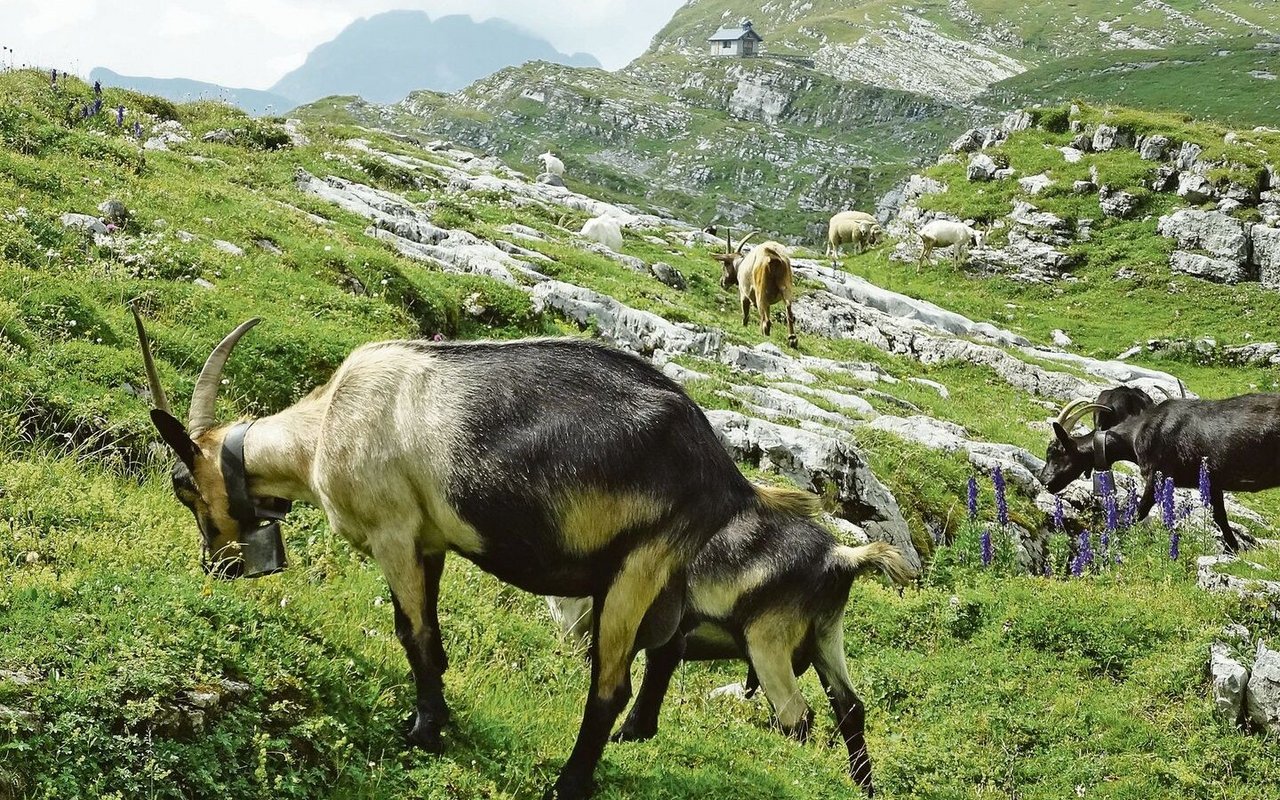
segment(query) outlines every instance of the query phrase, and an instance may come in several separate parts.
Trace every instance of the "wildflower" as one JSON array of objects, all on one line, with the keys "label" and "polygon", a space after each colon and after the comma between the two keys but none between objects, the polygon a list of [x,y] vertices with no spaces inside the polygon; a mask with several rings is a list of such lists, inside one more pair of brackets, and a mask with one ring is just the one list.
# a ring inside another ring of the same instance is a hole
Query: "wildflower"
[{"label": "wildflower", "polygon": [[1054,501],[1054,506],[1052,519],[1054,528],[1060,531],[1065,529],[1065,514],[1062,499],[1060,495],[1055,495]]},{"label": "wildflower", "polygon": [[1123,524],[1126,528],[1131,527],[1136,524],[1137,520],[1139,505],[1139,494],[1137,489],[1136,482],[1130,479],[1129,484],[1129,489],[1123,517]]},{"label": "wildflower", "polygon": [[997,520],[1000,526],[1004,527],[1008,526],[1009,522],[1005,479],[1001,468],[997,466],[994,471],[993,478],[997,510]]},{"label": "wildflower", "polygon": [[1114,481],[1111,473],[1107,471],[1100,474],[1103,486],[1103,502],[1105,514],[1105,529],[1107,533],[1114,533],[1118,527],[1118,514],[1117,501]]},{"label": "wildflower", "polygon": [[444,341],[446,337],[441,333],[438,332],[433,335],[432,340],[437,342]]},{"label": "wildflower", "polygon": [[1170,559],[1175,561],[1178,560],[1180,551],[1180,535],[1176,528],[1170,529],[1170,544],[1169,555]]},{"label": "wildflower", "polygon": [[1199,492],[1200,502],[1203,508],[1209,509],[1211,505],[1211,489],[1208,460],[1207,457],[1202,457],[1199,472]]},{"label": "wildflower", "polygon": [[978,514],[978,490],[976,478],[971,475],[968,480],[967,489],[967,502],[969,517],[971,521],[976,521]]},{"label": "wildflower", "polygon": [[132,132],[135,138],[141,139],[143,135],[143,130],[140,121],[135,120],[132,130]]},{"label": "wildflower", "polygon": [[116,121],[117,127],[121,127],[124,125],[125,111],[125,107],[121,105],[116,107]]},{"label": "wildflower", "polygon": [[51,87],[56,89],[57,85],[57,70],[53,68],[50,72],[51,82]]},{"label": "wildflower", "polygon": [[1108,555],[1110,547],[1110,532],[1114,530],[1114,528],[1110,529],[1104,528],[1100,535],[1100,554],[1104,561]]},{"label": "wildflower", "polygon": [[990,566],[993,560],[993,550],[990,530],[984,530],[981,536],[981,560],[984,567]]},{"label": "wildflower", "polygon": [[1172,477],[1165,477],[1162,486],[1158,487],[1160,490],[1160,499],[1162,516],[1162,520],[1167,529],[1172,531],[1176,525],[1177,520],[1175,514],[1175,496],[1174,483]]},{"label": "wildflower", "polygon": [[93,90],[96,97],[101,97],[102,93],[102,87],[100,81],[95,80],[93,86]]},{"label": "wildflower", "polygon": [[1083,565],[1088,566],[1093,564],[1094,560],[1094,552],[1092,548],[1091,533],[1087,530],[1082,530],[1080,536],[1079,542],[1080,546],[1079,550]]}]

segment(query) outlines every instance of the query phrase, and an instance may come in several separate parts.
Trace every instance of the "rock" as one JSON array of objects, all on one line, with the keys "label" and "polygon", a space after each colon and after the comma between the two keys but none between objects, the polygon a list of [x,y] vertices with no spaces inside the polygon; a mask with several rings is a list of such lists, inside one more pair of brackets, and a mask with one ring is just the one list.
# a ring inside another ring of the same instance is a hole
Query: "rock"
[{"label": "rock", "polygon": [[992,175],[992,179],[997,180],[1004,180],[1012,178],[1017,173],[1014,169],[1006,167],[997,169],[995,171]]},{"label": "rock", "polygon": [[1047,174],[1043,174],[1030,176],[1019,179],[1019,185],[1022,190],[1028,194],[1033,195],[1039,194],[1054,183]]},{"label": "rock", "polygon": [[1225,197],[1218,202],[1216,208],[1218,212],[1225,214],[1230,214],[1243,208],[1244,204],[1239,201],[1228,197]]},{"label": "rock", "polygon": [[1204,151],[1201,146],[1192,142],[1183,142],[1175,159],[1175,164],[1180,171],[1185,171],[1190,170],[1198,164],[1200,154]]},{"label": "rock", "polygon": [[261,249],[275,255],[281,255],[284,251],[270,239],[263,238],[255,239],[255,245]]},{"label": "rock", "polygon": [[658,281],[675,289],[682,291],[686,289],[687,285],[684,276],[674,267],[664,262],[657,262],[649,266],[649,271]]},{"label": "rock", "polygon": [[106,225],[99,219],[90,215],[75,213],[63,213],[60,218],[61,223],[64,227],[79,230],[89,234],[107,235],[108,231]]},{"label": "rock", "polygon": [[506,233],[522,238],[533,240],[544,240],[547,238],[541,232],[534,228],[519,224],[512,223],[499,228],[500,231]]},{"label": "rock", "polygon": [[842,414],[827,411],[800,396],[776,387],[762,387],[751,385],[734,385],[731,392],[722,392],[720,395],[739,400],[756,416],[771,421],[801,420],[813,422],[831,429],[831,435],[836,435],[836,430],[852,428],[854,422]]},{"label": "rock", "polygon": [[1078,163],[1083,157],[1083,151],[1073,147],[1062,147],[1058,149],[1062,152],[1064,158],[1067,163]]},{"label": "rock", "polygon": [[1069,336],[1063,331],[1060,329],[1055,329],[1051,331],[1051,338],[1055,346],[1063,348],[1071,346],[1073,342]]},{"label": "rock", "polygon": [[564,188],[566,184],[560,176],[552,173],[540,173],[536,179],[536,183]]},{"label": "rock", "polygon": [[1129,130],[1104,124],[1098,126],[1094,133],[1092,140],[1092,149],[1097,152],[1102,152],[1120,148],[1128,148],[1134,146],[1133,133]]},{"label": "rock", "polygon": [[987,155],[980,153],[975,155],[971,158],[967,168],[967,176],[969,181],[988,181],[993,179],[995,173],[998,168],[994,161]]},{"label": "rock", "polygon": [[943,399],[950,399],[950,393],[946,386],[938,382],[923,378],[917,377],[908,377],[906,381],[934,390]]},{"label": "rock", "polygon": [[897,502],[890,491],[875,476],[852,441],[842,436],[789,427],[727,411],[707,411],[707,417],[718,437],[735,459],[777,472],[791,479],[801,486],[821,495],[833,494],[839,504],[839,516],[862,527],[872,539],[888,542],[898,547],[913,568],[920,569],[921,561]]},{"label": "rock", "polygon": [[239,256],[244,256],[244,250],[239,246],[227,241],[215,239],[211,242],[215,248],[230,255]]},{"label": "rock", "polygon": [[1162,192],[1166,192],[1172,190],[1176,185],[1179,172],[1175,164],[1165,163],[1157,167],[1154,180],[1152,180],[1151,187],[1153,191]]},{"label": "rock", "polygon": [[1246,695],[1246,715],[1251,724],[1272,734],[1280,734],[1280,652],[1267,648],[1264,643],[1259,642],[1256,656],[1248,681]]},{"label": "rock", "polygon": [[663,373],[679,383],[684,384],[694,381],[701,380],[709,380],[712,376],[706,373],[700,372],[683,366],[671,361],[669,361],[661,367]]},{"label": "rock", "polygon": [[1000,125],[1001,129],[1010,133],[1025,130],[1031,127],[1032,121],[1031,114],[1025,110],[1019,110],[1008,114],[1004,117]]},{"label": "rock", "polygon": [[1229,647],[1221,643],[1215,643],[1210,646],[1209,672],[1215,711],[1222,719],[1230,724],[1237,725],[1241,721],[1244,709],[1247,685],[1249,680],[1249,671],[1234,658]]},{"label": "rock", "polygon": [[38,681],[37,677],[27,672],[18,670],[0,670],[0,683],[7,683],[13,686],[20,688],[32,685]]},{"label": "rock", "polygon": [[1215,187],[1205,176],[1190,172],[1181,172],[1178,178],[1177,194],[1193,204],[1198,204],[1208,202],[1217,198],[1218,193]]},{"label": "rock", "polygon": [[215,288],[213,283],[201,277],[197,277],[192,280],[193,285],[206,289],[211,289]]},{"label": "rock", "polygon": [[1255,223],[1249,230],[1253,260],[1259,271],[1259,279],[1264,287],[1280,290],[1280,227],[1272,227]]},{"label": "rock", "polygon": [[1280,364],[1280,344],[1273,342],[1257,342],[1249,344],[1223,348],[1221,355],[1228,364],[1239,365],[1264,366]]},{"label": "rock", "polygon": [[966,152],[974,152],[980,149],[985,138],[985,133],[978,128],[971,128],[951,143],[950,148],[951,152],[955,153]]},{"label": "rock", "polygon": [[293,147],[302,147],[307,146],[310,142],[309,138],[302,132],[302,121],[298,119],[290,118],[285,120],[281,128],[288,137]]},{"label": "rock", "polygon": [[1152,135],[1143,140],[1139,149],[1139,155],[1143,160],[1158,161],[1163,159],[1168,152],[1171,142],[1168,137],[1161,135]]},{"label": "rock", "polygon": [[1187,274],[1215,282],[1229,284],[1233,284],[1248,280],[1249,274],[1242,265],[1226,260],[1180,250],[1176,250],[1170,257],[1170,269],[1175,272]]},{"label": "rock", "polygon": [[144,150],[157,151],[166,151],[169,149],[164,139],[160,137],[151,137],[146,140],[143,145]]},{"label": "rock", "polygon": [[232,143],[235,139],[235,135],[231,130],[224,128],[219,128],[206,133],[201,137],[201,141],[205,142],[224,143]]},{"label": "rock", "polygon": [[1140,204],[1139,198],[1128,192],[1115,190],[1107,186],[1102,186],[1099,190],[1099,204],[1102,214],[1108,217],[1125,219],[1134,216]]},{"label": "rock", "polygon": [[193,234],[187,231],[181,229],[175,232],[175,238],[184,243],[189,243],[194,241],[198,238]]},{"label": "rock", "polygon": [[120,226],[124,226],[128,221],[130,213],[124,204],[116,198],[109,198],[97,206],[103,222]]},{"label": "rock", "polygon": [[535,310],[554,309],[584,328],[592,324],[604,341],[646,356],[660,350],[670,353],[712,357],[721,350],[722,336],[720,331],[700,328],[687,324],[672,323],[653,313],[632,308],[608,296],[574,285],[548,279],[533,287],[532,294]]},{"label": "rock", "polygon": [[1073,182],[1072,189],[1073,193],[1079,195],[1090,194],[1097,191],[1098,187],[1092,180],[1077,180]]},{"label": "rock", "polygon": [[1085,133],[1081,133],[1072,138],[1069,144],[1069,148],[1081,153],[1093,152],[1093,142],[1092,137]]},{"label": "rock", "polygon": [[1157,228],[1158,234],[1175,239],[1180,248],[1201,250],[1216,258],[1225,260],[1234,265],[1242,267],[1248,262],[1250,250],[1249,227],[1246,223],[1215,211],[1203,211],[1191,209],[1184,209],[1159,218]]}]

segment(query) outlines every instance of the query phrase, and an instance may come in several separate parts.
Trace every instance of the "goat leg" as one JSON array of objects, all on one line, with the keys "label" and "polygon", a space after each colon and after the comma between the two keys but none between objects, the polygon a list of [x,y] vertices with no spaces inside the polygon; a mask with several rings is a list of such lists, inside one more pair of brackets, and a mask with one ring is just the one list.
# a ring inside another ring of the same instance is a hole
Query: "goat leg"
[{"label": "goat leg", "polygon": [[745,296],[741,298],[741,305],[743,321],[742,323],[744,327],[750,325],[750,318],[751,302],[750,298]]},{"label": "goat leg", "polygon": [[785,313],[788,330],[788,345],[794,348],[798,346],[798,339],[795,330],[795,319],[791,302],[785,303]]},{"label": "goat leg", "polygon": [[670,681],[686,650],[686,640],[683,633],[679,632],[666,643],[659,647],[646,650],[646,666],[640,689],[630,712],[622,727],[611,739],[616,742],[643,741],[650,739],[657,733],[660,709],[669,688]]},{"label": "goat leg", "polygon": [[844,740],[847,749],[850,776],[870,797],[874,795],[870,760],[866,749],[865,732],[865,707],[853,688],[845,660],[842,621],[839,617],[820,628],[814,656],[814,666],[830,703],[839,732]]},{"label": "goat leg", "polygon": [[1224,547],[1227,552],[1233,554],[1239,551],[1239,543],[1231,526],[1225,507],[1225,498],[1221,489],[1211,488],[1211,503],[1214,521],[1218,526],[1222,533]]},{"label": "goat leg", "polygon": [[[405,650],[415,682],[416,692],[416,709],[408,720],[409,730],[407,737],[410,744],[436,754],[443,750],[441,730],[451,715],[443,695],[442,675],[448,665],[440,634],[438,615],[439,584],[444,564],[444,554],[417,556],[417,570],[403,570],[410,575],[396,574],[406,584],[399,589],[391,586],[397,636]],[[414,577],[418,578],[418,588],[411,586]]]}]

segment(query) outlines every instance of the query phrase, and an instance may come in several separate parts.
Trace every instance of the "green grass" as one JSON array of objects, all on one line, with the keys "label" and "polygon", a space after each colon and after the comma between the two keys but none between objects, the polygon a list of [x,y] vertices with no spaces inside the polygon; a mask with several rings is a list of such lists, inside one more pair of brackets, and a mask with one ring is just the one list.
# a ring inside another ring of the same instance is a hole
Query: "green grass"
[{"label": "green grass", "polygon": [[[399,729],[413,693],[379,571],[331,534],[319,510],[300,506],[285,525],[290,570],[264,580],[219,584],[199,573],[194,523],[173,497],[144,402],[125,389],[143,381],[126,300],[142,297],[165,385],[180,405],[209,349],[233,324],[253,314],[265,317],[230,363],[220,411],[225,418],[280,409],[314,387],[357,343],[391,336],[508,337],[572,332],[563,321],[535,312],[524,293],[489,280],[430,271],[364,235],[366,221],[293,189],[296,168],[410,192],[438,221],[489,237],[510,221],[536,227],[548,240],[522,243],[553,258],[544,271],[673,319],[723,329],[731,342],[760,343],[756,326],[741,327],[733,298],[717,286],[718,267],[699,249],[656,245],[628,231],[626,253],[675,265],[690,283],[681,293],[571,244],[584,216],[441,187],[426,170],[394,170],[344,147],[346,138],[367,138],[380,150],[434,160],[411,143],[355,127],[346,117],[309,127],[307,147],[263,150],[274,129],[224,145],[198,142],[205,130],[246,125],[242,116],[212,103],[181,107],[109,90],[105,104],[150,109],[184,121],[195,139],[169,153],[141,152],[110,120],[67,117],[90,91],[73,80],[54,93],[39,74],[0,76],[8,105],[0,113],[0,667],[37,677],[31,686],[0,680],[0,720],[0,798],[198,797],[524,798],[537,796],[570,751],[588,679],[584,665],[558,644],[539,599],[511,590],[457,558],[446,571],[441,613],[451,665],[445,687],[455,712],[443,757],[404,752]],[[1276,739],[1240,735],[1213,717],[1201,673],[1206,645],[1229,620],[1269,637],[1279,632],[1263,607],[1198,592],[1186,560],[1170,565],[1153,533],[1119,570],[1074,581],[1003,577],[968,568],[900,596],[871,581],[855,586],[846,623],[853,680],[866,701],[877,782],[885,797],[1067,796],[1083,785],[1093,797],[1270,797],[1280,782]],[[800,747],[770,730],[767,707],[706,700],[709,688],[741,678],[740,664],[686,665],[677,674],[657,740],[609,748],[599,774],[602,798],[843,798],[853,795],[819,687],[811,676],[802,685],[820,720],[812,743]],[[852,270],[1040,338],[1064,319],[1083,350],[1100,352],[1132,339],[1162,312],[1178,321],[1228,306],[1192,282],[1171,295],[1146,222],[1099,233],[1100,263],[1082,267],[1101,286],[1114,264],[1149,257],[1134,294],[1109,295],[1085,281],[1070,295],[957,277],[942,266],[916,276],[874,253],[849,261]],[[876,363],[902,382],[874,387],[986,438],[1042,449],[1044,409],[981,366],[922,364],[863,345],[804,336],[803,354]],[[970,469],[964,459],[862,429],[855,436],[875,471],[894,491],[922,547],[932,521],[954,531]],[[132,210],[127,254],[86,242],[57,223],[64,211],[91,212],[105,196],[117,196]],[[166,720],[187,693],[225,679],[246,682],[250,693],[209,713],[198,736]],[[1178,363],[1194,389],[1208,392],[1266,378],[1269,372]],[[733,408],[727,385],[760,381],[714,365],[684,360],[712,377],[689,388],[708,407]],[[1009,498],[1015,521],[1040,521],[1027,497]],[[904,379],[924,376],[949,386],[950,401]],[[214,238],[237,242],[247,254],[231,258],[212,247]],[[1259,327],[1272,319],[1261,294],[1250,295]],[[1030,157],[1043,142],[1009,145],[1010,158]],[[833,373],[819,385],[837,389],[862,385]],[[466,310],[475,294],[488,311],[477,317]],[[991,517],[990,488],[983,486],[983,519]],[[332,220],[317,226],[300,209]],[[253,244],[268,238],[280,253]]]}]

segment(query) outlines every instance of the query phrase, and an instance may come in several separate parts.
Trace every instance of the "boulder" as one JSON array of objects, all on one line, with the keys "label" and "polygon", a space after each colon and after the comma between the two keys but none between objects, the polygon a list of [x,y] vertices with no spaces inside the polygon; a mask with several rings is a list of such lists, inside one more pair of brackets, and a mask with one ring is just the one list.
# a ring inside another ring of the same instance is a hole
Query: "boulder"
[{"label": "boulder", "polygon": [[980,128],[971,128],[963,133],[955,140],[951,143],[950,148],[951,152],[955,153],[966,152],[975,152],[980,149],[985,138],[985,134]]},{"label": "boulder", "polygon": [[1280,228],[1257,224],[1251,227],[1249,232],[1254,263],[1258,269],[1260,282],[1267,288],[1280,289]]},{"label": "boulder", "polygon": [[1246,712],[1248,720],[1251,724],[1272,734],[1280,734],[1280,651],[1268,649],[1263,642],[1259,642],[1256,657],[1250,674],[1246,692]]},{"label": "boulder", "polygon": [[992,176],[992,180],[1004,180],[1009,179],[1015,176],[1016,172],[1014,169],[1007,167],[996,169]]},{"label": "boulder", "polygon": [[1151,183],[1152,190],[1159,192],[1164,192],[1172,190],[1176,185],[1179,172],[1175,164],[1165,163],[1157,167],[1155,175]]},{"label": "boulder", "polygon": [[244,250],[240,247],[228,241],[214,239],[211,244],[220,251],[235,256],[244,256]]},{"label": "boulder", "polygon": [[1053,185],[1054,181],[1046,174],[1043,173],[1038,175],[1030,176],[1019,179],[1019,185],[1021,190],[1031,195],[1037,195],[1049,187]]},{"label": "boulder", "polygon": [[100,213],[103,222],[120,226],[126,225],[130,216],[130,213],[124,204],[116,198],[108,198],[98,205],[97,209]]},{"label": "boulder", "polygon": [[1158,233],[1176,240],[1179,248],[1201,250],[1216,258],[1225,260],[1235,265],[1242,266],[1248,262],[1250,250],[1249,236],[1250,228],[1248,224],[1216,211],[1203,211],[1191,209],[1183,209],[1172,214],[1160,217],[1157,226]]},{"label": "boulder", "polygon": [[1010,133],[1025,130],[1030,128],[1032,123],[1032,118],[1030,113],[1024,109],[1007,114],[1003,119],[1000,125],[1001,129]]},{"label": "boulder", "polygon": [[1079,195],[1090,194],[1097,191],[1098,187],[1092,180],[1077,180],[1073,182],[1072,189],[1073,193]]},{"label": "boulder", "polygon": [[1093,138],[1085,133],[1080,133],[1073,137],[1069,144],[1070,148],[1082,153],[1092,152],[1093,148]]},{"label": "boulder", "polygon": [[60,218],[61,223],[64,227],[79,230],[89,234],[99,234],[104,235],[108,233],[106,226],[101,220],[90,215],[75,213],[63,213]]},{"label": "boulder", "polygon": [[1062,147],[1058,149],[1062,152],[1065,161],[1068,163],[1078,163],[1083,157],[1083,151],[1073,147]]},{"label": "boulder", "polygon": [[661,350],[669,354],[686,354],[711,357],[721,349],[722,333],[717,330],[706,329],[687,324],[672,323],[656,314],[627,306],[611,297],[572,284],[549,280],[534,285],[532,294],[535,310],[554,309],[583,328],[594,326],[602,340],[645,356]]},{"label": "boulder", "polygon": [[1179,250],[1173,253],[1170,258],[1170,269],[1175,272],[1187,274],[1215,282],[1233,284],[1248,280],[1249,274],[1243,265],[1219,258],[1215,258],[1196,253]]},{"label": "boulder", "polygon": [[996,164],[989,156],[980,153],[974,155],[970,160],[967,169],[967,178],[971,181],[987,181],[992,180],[998,168]]},{"label": "boulder", "polygon": [[1117,190],[1107,186],[1101,186],[1098,194],[1100,210],[1104,216],[1123,219],[1132,217],[1136,212],[1140,204],[1140,198],[1128,192]]},{"label": "boulder", "polygon": [[1244,711],[1246,692],[1249,679],[1249,671],[1234,658],[1229,647],[1222,643],[1215,643],[1210,646],[1209,673],[1215,712],[1225,721],[1234,725],[1239,724]]},{"label": "boulder", "polygon": [[1133,146],[1134,141],[1132,132],[1125,129],[1103,124],[1098,126],[1094,133],[1091,144],[1094,151],[1099,152],[1107,151],[1119,148],[1128,148]]},{"label": "boulder", "polygon": [[540,184],[555,186],[560,187],[565,187],[565,184],[563,180],[560,176],[553,173],[541,173],[536,177],[536,182]]},{"label": "boulder", "polygon": [[201,137],[202,142],[229,143],[233,143],[235,136],[231,130],[224,128],[220,128],[208,132]]},{"label": "boulder", "polygon": [[683,291],[687,285],[684,276],[674,267],[664,262],[657,262],[649,266],[650,273],[660,282],[675,289]]},{"label": "boulder", "polygon": [[1198,164],[1199,157],[1203,150],[1201,146],[1192,142],[1183,142],[1175,159],[1175,164],[1180,171],[1190,170]]},{"label": "boulder", "polygon": [[1143,160],[1158,161],[1163,159],[1168,152],[1171,142],[1168,137],[1161,135],[1153,135],[1143,139],[1139,148],[1139,155]]},{"label": "boulder", "polygon": [[920,569],[921,561],[895,497],[876,477],[851,439],[841,435],[790,427],[729,411],[711,410],[706,415],[719,439],[736,460],[777,472],[791,479],[804,488],[822,495],[834,495],[839,505],[838,516],[858,525],[873,539],[888,542],[898,547],[913,568]]},{"label": "boulder", "polygon": [[1215,200],[1218,196],[1218,191],[1206,177],[1192,172],[1181,172],[1178,177],[1177,194],[1193,204],[1198,204]]}]

